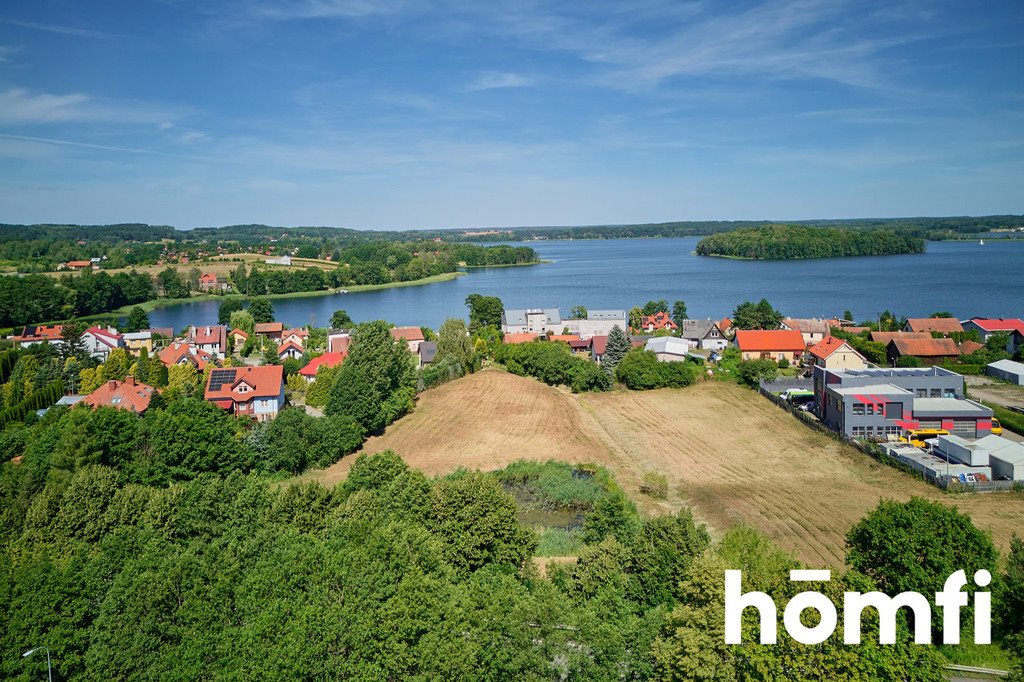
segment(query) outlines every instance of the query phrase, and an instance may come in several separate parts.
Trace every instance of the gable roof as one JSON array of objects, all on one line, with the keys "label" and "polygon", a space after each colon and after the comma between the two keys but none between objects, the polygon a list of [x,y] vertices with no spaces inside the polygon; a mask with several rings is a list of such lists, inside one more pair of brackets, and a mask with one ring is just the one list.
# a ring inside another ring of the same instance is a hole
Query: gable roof
[{"label": "gable roof", "polygon": [[[283,389],[283,365],[265,365],[240,368],[229,368],[217,369],[210,373],[205,388],[204,397],[219,404],[235,402],[237,396],[243,402],[256,398],[278,397]],[[243,382],[253,389],[239,396],[234,390]]]},{"label": "gable roof", "polygon": [[718,328],[721,336],[721,330],[715,322],[709,319],[703,320],[693,320],[687,319],[682,321],[680,328],[680,335],[682,338],[695,340],[699,341],[705,339],[713,330]]},{"label": "gable roof", "polygon": [[972,318],[970,321],[987,332],[1010,331],[1019,331],[1024,335],[1024,320],[1017,318]]},{"label": "gable roof", "polygon": [[185,360],[192,363],[200,371],[204,369],[206,365],[212,358],[208,352],[198,349],[183,341],[175,341],[159,351],[156,356],[165,366],[169,367],[180,364]]},{"label": "gable roof", "polygon": [[928,339],[932,338],[930,333],[922,331],[909,332],[901,331],[872,331],[870,334],[870,341],[887,344],[891,341],[897,339]]},{"label": "gable roof", "polygon": [[302,368],[299,370],[299,374],[308,378],[315,378],[317,372],[320,366],[333,367],[341,364],[347,356],[348,352],[328,352],[314,358]]},{"label": "gable roof", "polygon": [[650,338],[644,346],[647,351],[663,354],[686,355],[690,349],[690,345],[686,340],[669,336]]},{"label": "gable roof", "polygon": [[839,350],[845,347],[846,349],[855,353],[863,358],[846,340],[832,336],[827,336],[807,350],[811,355],[822,360],[826,359]]},{"label": "gable roof", "polygon": [[261,334],[267,334],[283,332],[284,327],[282,322],[270,322],[268,323],[258,323],[254,325],[254,333]]},{"label": "gable roof", "polygon": [[291,336],[295,336],[299,338],[308,338],[310,333],[306,330],[301,328],[291,328],[293,329],[284,330],[281,335],[285,337]]},{"label": "gable roof", "polygon": [[502,324],[508,326],[523,326],[527,324],[527,314],[538,314],[543,313],[546,317],[549,324],[556,325],[561,323],[560,312],[558,308],[533,308],[529,309],[504,309],[502,315]]},{"label": "gable roof", "polygon": [[81,402],[94,408],[102,406],[110,406],[138,413],[144,412],[148,407],[156,389],[146,384],[135,381],[134,377],[130,376],[123,381],[110,380],[106,382],[97,389],[83,398]]},{"label": "gable roof", "polygon": [[724,317],[717,323],[720,330],[725,331],[732,327],[732,321],[729,317]]},{"label": "gable roof", "polygon": [[554,335],[548,335],[548,340],[550,341],[563,342],[571,344],[574,341],[579,341],[581,336],[574,334],[556,334]]},{"label": "gable roof", "polygon": [[278,356],[282,355],[289,350],[297,350],[300,354],[304,352],[303,346],[293,340],[289,340],[284,343],[278,348]]},{"label": "gable roof", "polygon": [[120,340],[122,338],[120,334],[98,327],[91,327],[86,329],[83,335],[90,335],[98,341],[111,348],[117,348]]},{"label": "gable roof", "polygon": [[425,338],[421,328],[409,326],[407,327],[395,327],[390,330],[392,336],[395,340],[416,341],[423,341]]},{"label": "gable roof", "polygon": [[668,313],[662,311],[649,316],[641,316],[641,327],[646,329],[650,327],[656,330],[665,328],[676,329],[677,326]]},{"label": "gable roof", "polygon": [[806,347],[801,332],[797,330],[736,330],[736,343],[741,351],[790,352],[805,351]]},{"label": "gable roof", "polygon": [[245,339],[248,339],[249,335],[245,330],[238,328],[232,330],[231,335],[234,336],[240,336]]},{"label": "gable roof", "polygon": [[948,338],[929,338],[927,339],[895,339],[889,342],[889,346],[894,348],[901,355],[921,357],[957,356],[961,353],[953,340]]},{"label": "gable roof", "polygon": [[47,341],[62,340],[63,325],[31,325],[25,326],[20,334],[12,337],[12,340],[16,342],[37,341]]},{"label": "gable roof", "polygon": [[835,326],[838,326],[838,321],[812,318],[784,318],[782,324],[789,329],[801,331],[803,333],[813,334],[814,333],[829,334],[833,322],[836,322]]},{"label": "gable roof", "polygon": [[503,337],[503,342],[506,344],[515,344],[532,342],[538,338],[537,334],[530,332],[525,332],[521,333],[506,333]]},{"label": "gable roof", "polygon": [[606,352],[608,336],[606,335],[596,335],[591,337],[592,349],[592,354],[595,356],[603,356]]},{"label": "gable roof", "polygon": [[960,322],[955,318],[908,318],[906,326],[910,331],[917,332],[929,332],[933,331],[943,333],[962,332],[963,328]]},{"label": "gable roof", "polygon": [[965,340],[958,343],[957,346],[961,354],[968,355],[976,352],[985,348],[984,344],[971,340]]},{"label": "gable roof", "polygon": [[200,277],[200,282],[209,283],[209,282],[216,283],[217,281],[217,275],[212,273],[203,273]]},{"label": "gable roof", "polygon": [[865,326],[851,326],[842,327],[843,331],[852,334],[860,333],[871,330],[870,328]]},{"label": "gable roof", "polygon": [[190,327],[188,336],[196,344],[211,344],[226,345],[227,326],[217,325],[207,325],[198,327]]}]

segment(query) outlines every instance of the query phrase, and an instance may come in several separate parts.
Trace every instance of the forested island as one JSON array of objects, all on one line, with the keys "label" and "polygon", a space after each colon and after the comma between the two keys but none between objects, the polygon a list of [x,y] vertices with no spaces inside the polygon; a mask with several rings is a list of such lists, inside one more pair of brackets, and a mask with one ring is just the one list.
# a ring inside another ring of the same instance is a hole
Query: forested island
[{"label": "forested island", "polygon": [[885,229],[859,230],[844,228],[819,228],[790,225],[774,225],[768,227],[738,230],[703,237],[694,250],[698,255],[763,260],[786,260],[925,253],[925,239],[913,233],[898,233]]}]

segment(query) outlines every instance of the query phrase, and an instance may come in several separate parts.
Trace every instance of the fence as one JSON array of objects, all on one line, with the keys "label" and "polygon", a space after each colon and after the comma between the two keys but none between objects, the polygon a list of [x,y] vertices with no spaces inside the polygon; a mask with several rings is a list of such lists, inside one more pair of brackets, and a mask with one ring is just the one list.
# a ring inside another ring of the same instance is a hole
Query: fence
[{"label": "fence", "polygon": [[760,382],[760,388],[764,391],[780,392],[789,389],[805,389],[809,390],[813,389],[813,379],[809,377],[808,378],[800,377],[783,377],[768,381],[764,381]]},{"label": "fence", "polygon": [[760,388],[760,393],[777,405],[791,413],[807,426],[824,434],[850,445],[876,460],[898,469],[949,492],[1011,492],[1024,489],[1020,482],[1010,481],[975,481],[963,482],[954,478],[938,475],[930,471],[921,471],[896,457],[890,455],[876,443],[872,442],[849,438],[825,425],[812,414],[798,409],[766,388],[763,384]]}]

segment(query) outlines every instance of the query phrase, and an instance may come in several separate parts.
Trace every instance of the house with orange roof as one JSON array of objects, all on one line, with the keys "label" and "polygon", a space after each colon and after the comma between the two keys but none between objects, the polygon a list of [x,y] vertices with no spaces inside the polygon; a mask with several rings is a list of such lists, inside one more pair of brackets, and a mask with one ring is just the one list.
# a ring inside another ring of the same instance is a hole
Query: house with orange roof
[{"label": "house with orange roof", "polygon": [[347,353],[351,340],[351,333],[347,330],[338,329],[328,331],[327,340],[327,352],[343,352]]},{"label": "house with orange roof", "polygon": [[179,340],[171,343],[157,353],[158,359],[167,367],[191,363],[199,371],[204,371],[208,363],[213,361],[213,356],[206,352],[195,348],[186,342]]},{"label": "house with orange roof", "polygon": [[332,368],[342,364],[347,356],[347,352],[328,352],[314,358],[301,369],[297,373],[311,383],[314,380],[318,371],[321,366]]},{"label": "house with orange roof", "polygon": [[646,332],[650,333],[658,330],[665,329],[674,331],[678,328],[667,312],[662,311],[649,316],[641,316],[641,329]]},{"label": "house with orange roof", "polygon": [[806,349],[806,345],[802,333],[797,330],[741,330],[736,330],[734,343],[740,351],[742,360],[761,359],[771,359],[777,361],[786,360],[792,363],[798,360]]},{"label": "house with orange roof", "polygon": [[850,369],[862,369],[871,366],[867,359],[857,351],[846,341],[833,336],[827,336],[822,340],[810,347],[807,351],[813,365],[829,369],[845,370]]},{"label": "house with orange roof", "polygon": [[529,332],[522,332],[520,333],[505,333],[503,336],[503,342],[506,344],[515,344],[528,343],[537,340],[539,336],[535,333]]},{"label": "house with orange roof", "polygon": [[393,338],[397,341],[405,340],[410,351],[414,354],[418,354],[420,345],[425,339],[423,332],[419,327],[395,327],[390,330]]},{"label": "house with orange roof", "polygon": [[307,330],[299,328],[294,328],[283,331],[281,337],[282,344],[291,341],[293,341],[301,346],[304,346],[309,336],[309,332]]},{"label": "house with orange roof", "polygon": [[269,323],[258,323],[254,325],[254,332],[257,336],[267,340],[272,340],[277,343],[280,343],[282,334],[284,330],[283,322],[271,322]]},{"label": "house with orange roof", "polygon": [[886,345],[891,341],[897,339],[929,339],[933,336],[927,332],[895,331],[872,331],[869,336],[871,341]]},{"label": "house with orange roof", "polygon": [[190,326],[186,334],[186,339],[198,350],[203,351],[219,359],[224,359],[227,346],[227,327],[222,325]]},{"label": "house with orange roof", "polygon": [[213,273],[202,273],[199,278],[199,288],[203,291],[207,291],[226,290],[227,286],[226,282],[223,283],[219,281],[217,275]]},{"label": "house with orange roof", "polygon": [[236,415],[250,417],[259,421],[267,421],[274,418],[283,409],[285,400],[284,379],[284,368],[280,365],[267,365],[238,368],[218,368],[211,371],[208,377],[204,392],[205,399]]},{"label": "house with orange roof", "polygon": [[725,334],[730,335],[733,333],[732,326],[732,322],[731,318],[723,317],[717,324],[720,330]]},{"label": "house with orange roof", "polygon": [[957,360],[960,354],[960,350],[952,339],[946,338],[928,338],[926,339],[895,339],[889,342],[886,348],[888,361],[892,365],[896,366],[902,357],[913,357],[925,364],[935,365]]},{"label": "house with orange roof", "polygon": [[904,331],[911,332],[923,332],[927,333],[936,332],[944,335],[948,335],[955,332],[961,332],[965,330],[958,319],[954,318],[943,318],[934,317],[930,318],[909,318],[904,326]]},{"label": "house with orange roof", "polygon": [[76,271],[87,269],[92,267],[92,262],[89,260],[76,260],[72,261],[69,261],[63,264],[64,268],[69,270]]},{"label": "house with orange roof", "polygon": [[105,406],[109,406],[141,414],[148,409],[153,395],[157,392],[155,388],[146,384],[136,381],[133,376],[129,376],[123,381],[109,380],[84,398],[81,402],[94,408]]},{"label": "house with orange roof", "polygon": [[43,343],[55,345],[59,345],[63,343],[62,339],[63,325],[30,325],[23,328],[20,333],[10,337],[13,343],[24,349],[36,343]]},{"label": "house with orange roof", "polygon": [[237,328],[230,331],[230,336],[232,339],[235,350],[241,349],[249,338],[249,333],[242,329]]},{"label": "house with orange roof", "polygon": [[283,361],[287,359],[298,359],[303,355],[304,350],[301,344],[297,343],[293,340],[286,340],[278,349],[278,358]]},{"label": "house with orange roof", "polygon": [[581,340],[579,335],[573,334],[549,334],[547,337],[548,340],[554,342],[563,342],[571,345],[573,342]]}]

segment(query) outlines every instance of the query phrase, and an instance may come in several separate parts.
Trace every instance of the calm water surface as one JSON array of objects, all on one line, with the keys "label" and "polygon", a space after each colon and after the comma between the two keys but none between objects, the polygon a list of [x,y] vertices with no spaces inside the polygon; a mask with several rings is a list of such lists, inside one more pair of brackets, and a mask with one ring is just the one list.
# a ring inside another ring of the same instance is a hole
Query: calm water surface
[{"label": "calm water surface", "polygon": [[[794,261],[745,261],[693,256],[698,237],[675,239],[547,241],[527,243],[552,264],[475,270],[450,282],[356,293],[273,300],[277,319],[289,325],[326,324],[334,310],[344,308],[354,320],[386,319],[398,325],[427,325],[436,329],[446,317],[467,317],[464,299],[470,293],[499,296],[507,307],[560,307],[565,315],[573,304],[596,308],[628,308],[651,299],[686,300],[690,316],[720,318],[729,314],[739,302],[765,297],[786,315],[800,317],[840,315],[849,308],[858,320],[874,317],[885,308],[907,316],[925,316],[944,309],[961,318],[975,316],[1024,317],[1024,241],[932,242],[924,255],[911,255]],[[149,314],[152,325],[179,327],[217,322],[217,301],[208,301],[159,308]]]}]

